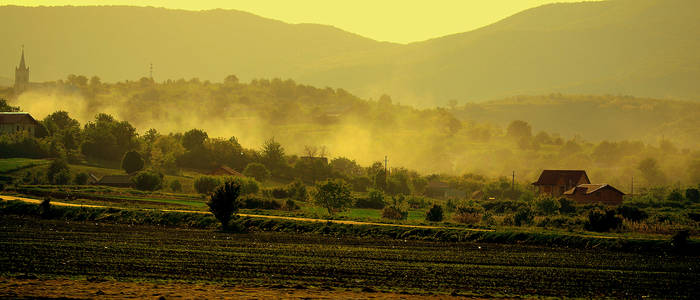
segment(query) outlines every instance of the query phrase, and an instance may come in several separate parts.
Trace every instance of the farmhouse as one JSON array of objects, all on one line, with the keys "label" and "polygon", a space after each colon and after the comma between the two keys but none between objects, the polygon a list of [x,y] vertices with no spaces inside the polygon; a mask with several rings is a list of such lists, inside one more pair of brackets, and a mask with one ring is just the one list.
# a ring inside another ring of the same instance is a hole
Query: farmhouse
[{"label": "farmhouse", "polygon": [[564,192],[564,196],[569,199],[581,204],[599,203],[616,206],[622,204],[624,193],[613,187],[607,184],[581,184]]},{"label": "farmhouse", "polygon": [[584,170],[543,170],[538,180],[531,184],[537,187],[540,194],[547,194],[553,197],[561,196],[566,191],[583,184],[590,184],[589,178]]},{"label": "farmhouse", "polygon": [[244,175],[237,171],[227,166],[222,165],[222,166],[213,170],[206,174],[216,176],[228,176],[239,177],[243,177]]},{"label": "farmhouse", "polygon": [[36,135],[37,128],[40,126],[39,122],[34,119],[29,113],[25,112],[0,112],[0,134],[11,134],[21,132],[26,132],[31,135]]},{"label": "farmhouse", "polygon": [[116,187],[130,187],[132,186],[131,177],[128,175],[105,175],[95,184],[99,185],[102,185]]}]

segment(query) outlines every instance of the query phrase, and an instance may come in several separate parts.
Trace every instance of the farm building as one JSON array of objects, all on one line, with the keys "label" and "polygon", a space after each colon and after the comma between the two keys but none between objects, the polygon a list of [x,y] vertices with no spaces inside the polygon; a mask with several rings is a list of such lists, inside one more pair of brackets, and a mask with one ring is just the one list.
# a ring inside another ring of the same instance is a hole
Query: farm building
[{"label": "farm building", "polygon": [[585,171],[581,170],[543,170],[538,180],[531,184],[537,187],[539,194],[547,194],[553,197],[561,196],[565,192],[582,184],[590,184],[590,181]]},{"label": "farm building", "polygon": [[425,193],[427,196],[439,198],[462,199],[466,199],[466,192],[461,190],[450,187],[448,183],[440,181],[435,180],[431,181],[427,184]]},{"label": "farm building", "polygon": [[245,176],[243,174],[227,166],[221,166],[213,170],[206,174],[216,176],[226,176],[241,177]]},{"label": "farm building", "polygon": [[116,187],[131,187],[132,185],[131,176],[127,175],[104,175],[96,184],[98,185],[102,185]]},{"label": "farm building", "polygon": [[563,192],[565,197],[580,204],[599,203],[616,206],[622,204],[624,193],[613,187],[607,184],[582,184]]},{"label": "farm building", "polygon": [[0,112],[0,134],[10,134],[20,132],[26,132],[32,135],[36,135],[37,129],[40,125],[29,113],[25,112]]}]

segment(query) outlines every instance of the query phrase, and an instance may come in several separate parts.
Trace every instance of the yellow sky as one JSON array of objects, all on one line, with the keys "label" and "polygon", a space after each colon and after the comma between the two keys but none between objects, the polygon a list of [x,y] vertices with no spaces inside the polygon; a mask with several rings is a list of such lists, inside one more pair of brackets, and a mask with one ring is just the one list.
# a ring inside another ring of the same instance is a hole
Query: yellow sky
[{"label": "yellow sky", "polygon": [[266,0],[136,0],[76,0],[72,1],[60,0],[0,0],[0,4],[6,4],[32,6],[43,5],[49,6],[58,5],[130,5],[162,7],[192,10],[200,10],[220,8],[241,10],[265,17],[292,23],[314,23],[330,25],[377,40],[404,43],[416,41],[467,31],[490,24],[525,9],[553,2],[580,2],[584,0],[436,0],[432,1],[418,0]]}]

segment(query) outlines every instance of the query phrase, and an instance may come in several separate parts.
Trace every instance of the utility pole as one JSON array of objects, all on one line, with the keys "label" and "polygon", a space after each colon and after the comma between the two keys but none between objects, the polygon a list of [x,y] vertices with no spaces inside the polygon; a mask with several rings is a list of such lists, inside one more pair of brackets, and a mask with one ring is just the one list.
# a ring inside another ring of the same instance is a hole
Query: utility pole
[{"label": "utility pole", "polygon": [[385,162],[384,160],[385,164],[384,164],[385,166],[385,187],[388,183],[388,156],[385,156]]},{"label": "utility pole", "polygon": [[150,75],[150,79],[153,80],[153,65],[154,64],[150,63],[150,69],[149,73]]},{"label": "utility pole", "polygon": [[635,177],[631,176],[631,198],[634,199],[634,178]]},{"label": "utility pole", "polygon": [[514,191],[514,186],[515,176],[515,172],[513,169],[512,176],[512,184],[511,189],[513,193]]}]

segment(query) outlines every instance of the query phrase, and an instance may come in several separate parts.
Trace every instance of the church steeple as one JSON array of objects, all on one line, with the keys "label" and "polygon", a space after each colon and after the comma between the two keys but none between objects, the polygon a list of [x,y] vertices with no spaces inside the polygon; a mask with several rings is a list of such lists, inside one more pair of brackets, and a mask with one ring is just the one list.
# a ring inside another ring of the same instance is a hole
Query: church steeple
[{"label": "church steeple", "polygon": [[29,69],[26,65],[25,61],[24,44],[21,51],[21,56],[19,66],[15,70],[15,81],[14,88],[15,94],[19,94],[27,88],[29,84]]}]

